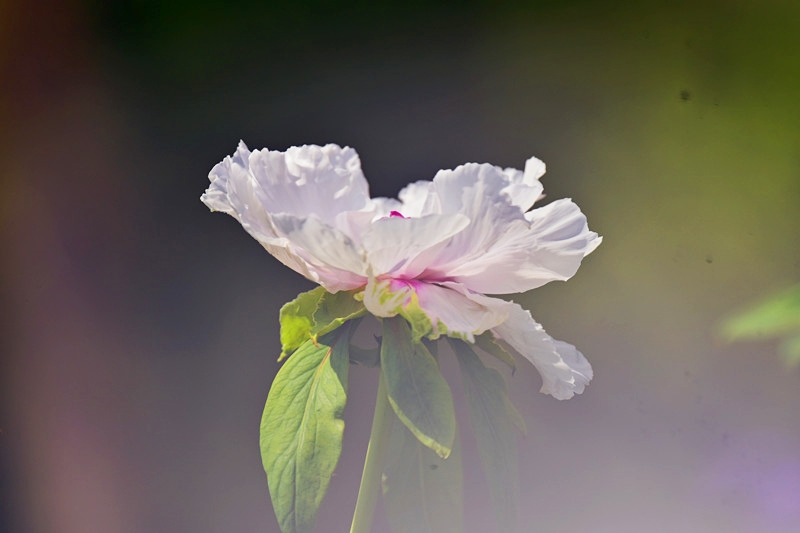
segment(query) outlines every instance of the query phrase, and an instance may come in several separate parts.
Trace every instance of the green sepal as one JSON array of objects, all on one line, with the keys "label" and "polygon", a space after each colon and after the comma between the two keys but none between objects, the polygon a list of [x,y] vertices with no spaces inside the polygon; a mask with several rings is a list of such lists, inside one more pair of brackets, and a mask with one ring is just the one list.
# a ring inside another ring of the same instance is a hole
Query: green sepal
[{"label": "green sepal", "polygon": [[412,342],[417,343],[423,338],[429,338],[433,339],[438,338],[441,332],[436,331],[430,318],[424,310],[420,307],[417,294],[413,292],[409,302],[400,309],[399,314],[406,319],[411,327],[411,334]]},{"label": "green sepal", "polygon": [[260,440],[262,459],[276,516],[283,533],[310,533],[314,528],[317,513],[340,455],[344,425],[343,412],[346,403],[349,362],[348,348],[355,324],[349,323],[333,332],[319,337],[316,344],[310,339],[305,341],[279,371],[271,386],[261,421]]},{"label": "green sepal", "polygon": [[456,423],[453,402],[450,388],[442,375],[438,364],[424,344],[412,341],[411,329],[403,317],[383,318],[383,333],[381,347],[381,369],[386,380],[388,399],[397,416],[420,441],[444,459],[450,454],[456,431]]},{"label": "green sepal", "polygon": [[392,530],[396,533],[463,533],[463,479],[459,440],[457,435],[452,446],[452,451],[447,459],[442,458],[420,442],[396,416],[391,415],[392,425],[386,463],[382,477],[382,486],[387,517]]},{"label": "green sepal", "polygon": [[518,530],[518,464],[516,438],[514,428],[516,418],[523,421],[508,398],[505,381],[500,373],[484,365],[471,346],[458,340],[449,340],[457,357],[462,374],[462,379],[470,410],[470,419],[489,487],[495,511],[498,530],[504,532],[513,532]]},{"label": "green sepal", "polygon": [[362,316],[366,311],[362,303],[354,298],[355,291],[342,291],[335,293],[329,293],[322,287],[318,287],[312,290],[302,293],[296,298],[282,307],[280,311],[280,336],[282,347],[282,351],[278,360],[281,361],[296,350],[309,339],[316,343],[318,337],[334,330],[349,320]]}]

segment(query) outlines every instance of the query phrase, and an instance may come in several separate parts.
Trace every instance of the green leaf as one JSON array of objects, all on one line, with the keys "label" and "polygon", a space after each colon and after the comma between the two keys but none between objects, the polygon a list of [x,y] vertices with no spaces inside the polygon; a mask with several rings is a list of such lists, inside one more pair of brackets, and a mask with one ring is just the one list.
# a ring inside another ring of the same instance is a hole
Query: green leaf
[{"label": "green leaf", "polygon": [[320,286],[312,290],[302,293],[292,301],[284,305],[280,311],[280,334],[282,349],[279,361],[285,358],[310,339],[315,343],[319,336],[331,332],[347,321],[363,315],[366,311],[362,303],[353,298],[354,291],[343,291],[336,293],[330,293]]},{"label": "green leaf", "polygon": [[776,336],[790,332],[800,327],[800,285],[797,285],[728,320],[724,325],[723,330],[724,335],[730,340]]},{"label": "green leaf", "polygon": [[313,531],[316,515],[340,456],[344,423],[342,416],[346,401],[349,362],[348,348],[354,325],[348,324],[333,333],[320,337],[317,344],[308,339],[279,371],[271,387],[261,421],[260,442],[263,465],[267,475],[270,495],[281,530],[285,533],[305,533]]},{"label": "green leaf", "polygon": [[[423,338],[421,340],[422,344],[426,347],[433,357],[438,361],[438,341],[434,341]],[[412,339],[413,337],[413,331],[412,333]]]},{"label": "green leaf", "polygon": [[513,374],[516,370],[516,362],[514,357],[509,350],[505,347],[500,339],[495,338],[491,332],[487,332],[480,335],[475,338],[475,344],[483,351],[495,357],[510,367]]},{"label": "green leaf", "polygon": [[397,417],[392,416],[393,420],[386,465],[383,472],[382,483],[386,513],[392,529],[395,533],[463,533],[462,489],[463,485],[462,468],[458,438],[454,440],[451,454],[447,459],[443,459],[422,444]]},{"label": "green leaf", "polygon": [[470,418],[493,501],[498,528],[502,533],[517,531],[518,525],[518,468],[517,449],[514,427],[514,417],[520,417],[508,399],[505,380],[496,370],[486,367],[475,353],[470,345],[458,340],[450,340],[460,365],[465,390],[470,410]]},{"label": "green leaf", "polygon": [[313,316],[314,326],[312,327],[311,334],[313,338],[329,333],[348,321],[366,314],[366,310],[363,303],[354,298],[354,291],[341,291],[336,293],[325,293],[319,301],[317,308]]},{"label": "green leaf", "polygon": [[317,308],[319,301],[326,292],[324,288],[318,287],[312,290],[300,294],[293,300],[283,305],[280,311],[280,338],[282,346],[282,350],[279,361],[296,350],[310,338],[310,333],[314,325],[313,314]]},{"label": "green leaf", "polygon": [[386,380],[389,401],[398,417],[419,440],[423,444],[445,459],[450,454],[456,431],[456,423],[452,397],[449,386],[441,374],[439,366],[427,348],[420,342],[412,342],[411,331],[407,322],[401,317],[383,319],[383,334],[381,348],[381,368]]},{"label": "green leaf", "polygon": [[380,347],[370,348],[364,348],[351,343],[350,350],[350,362],[353,364],[369,367],[375,367],[379,365],[380,359]]}]

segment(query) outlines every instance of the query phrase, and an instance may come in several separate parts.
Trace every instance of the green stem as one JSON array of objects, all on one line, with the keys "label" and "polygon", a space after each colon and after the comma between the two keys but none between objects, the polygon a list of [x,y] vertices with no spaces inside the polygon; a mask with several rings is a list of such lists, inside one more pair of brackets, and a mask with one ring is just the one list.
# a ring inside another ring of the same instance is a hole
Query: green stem
[{"label": "green stem", "polygon": [[381,491],[381,474],[389,438],[389,425],[392,421],[390,416],[391,410],[388,400],[384,375],[381,368],[371,432],[361,481],[350,533],[370,533],[377,497]]}]

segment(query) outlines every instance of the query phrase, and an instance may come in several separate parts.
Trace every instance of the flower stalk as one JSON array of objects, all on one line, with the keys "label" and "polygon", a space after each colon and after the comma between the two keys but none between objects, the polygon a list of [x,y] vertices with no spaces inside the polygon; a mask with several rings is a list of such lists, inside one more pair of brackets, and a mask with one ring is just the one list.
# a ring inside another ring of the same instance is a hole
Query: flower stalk
[{"label": "flower stalk", "polygon": [[369,441],[353,519],[349,533],[370,533],[375,507],[381,488],[381,475],[388,443],[390,426],[392,422],[391,415],[391,408],[388,400],[386,384],[382,369],[379,373],[379,381],[371,432]]}]

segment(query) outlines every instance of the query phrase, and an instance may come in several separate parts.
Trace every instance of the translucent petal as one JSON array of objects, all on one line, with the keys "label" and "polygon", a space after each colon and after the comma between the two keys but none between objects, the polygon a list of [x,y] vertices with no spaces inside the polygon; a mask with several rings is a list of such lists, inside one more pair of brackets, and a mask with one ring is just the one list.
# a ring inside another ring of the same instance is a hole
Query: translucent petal
[{"label": "translucent petal", "polygon": [[367,206],[369,199],[367,183],[363,175],[357,153],[351,148],[331,144],[323,146],[309,145],[289,148],[286,152],[263,150],[253,151],[249,159],[249,167],[259,186],[258,196],[263,206],[269,214],[286,213],[300,217],[316,216],[330,225],[334,225],[337,214],[346,211],[357,211]]},{"label": "translucent petal", "polygon": [[[483,256],[491,251],[493,246],[515,225],[523,229],[527,227],[523,212],[518,206],[512,204],[507,195],[501,191],[510,184],[510,177],[503,169],[489,165],[467,164],[452,170],[439,171],[433,182],[443,213],[460,213],[470,218],[470,224],[462,231],[453,237],[445,248],[433,259],[421,277],[437,279],[453,279],[459,269],[469,268],[475,261],[477,266],[470,273],[482,272],[486,269],[479,262]],[[503,267],[501,276],[497,270],[491,274],[502,279],[508,274],[513,274],[510,268]]]},{"label": "translucent petal", "polygon": [[210,171],[209,178],[211,184],[201,197],[201,201],[214,211],[220,211],[235,216],[236,209],[230,202],[228,198],[228,184],[230,179],[244,179],[247,175],[250,152],[244,142],[240,141],[237,150],[233,156],[227,156]]},{"label": "translucent petal", "polygon": [[[596,233],[589,231],[586,219],[576,204],[566,198],[526,213],[526,221],[509,220],[503,234],[486,247],[484,253],[447,270],[453,279],[478,292],[492,294],[523,292],[543,285],[551,281],[568,279],[575,274],[585,256],[592,252],[602,240]],[[498,275],[499,270],[503,272],[502,276]]]},{"label": "translucent petal", "polygon": [[530,209],[534,202],[542,196],[543,188],[539,180],[546,170],[545,164],[540,160],[532,156],[526,163],[524,172],[511,168],[507,168],[503,171],[508,177],[509,183],[502,189],[502,193],[508,196],[512,204],[517,206],[523,211]]},{"label": "translucent petal", "polygon": [[272,215],[272,219],[277,232],[291,243],[292,250],[306,262],[317,275],[319,283],[331,292],[356,288],[365,285],[367,280],[367,267],[361,249],[344,233],[313,216],[306,218],[285,214]]},{"label": "translucent petal", "polygon": [[507,311],[500,306],[486,305],[486,300],[495,300],[490,298],[481,299],[467,297],[465,288],[459,287],[454,283],[432,284],[423,284],[417,288],[419,305],[431,319],[436,328],[437,333],[464,339],[470,343],[474,343],[474,336],[493,328],[504,322],[507,318]]},{"label": "translucent petal", "polygon": [[436,214],[441,213],[441,208],[438,197],[431,181],[420,181],[409,184],[400,191],[399,196],[402,206],[399,210],[405,217],[418,217],[430,214]]},{"label": "translucent petal", "polygon": [[560,341],[556,341],[546,333],[542,327],[532,319],[530,312],[516,304],[486,297],[481,297],[496,301],[508,311],[508,319],[492,330],[497,336],[505,341],[533,364],[539,372],[543,381],[541,392],[552,395],[556,399],[569,399],[575,394],[581,394],[594,375],[588,360],[573,346]]},{"label": "translucent petal", "polygon": [[390,274],[394,277],[405,278],[414,278],[424,269],[425,264],[415,265],[415,259],[425,252],[434,253],[445,244],[448,239],[462,230],[469,224],[469,219],[460,213],[449,215],[430,215],[418,218],[387,217],[374,221],[362,236],[362,243],[366,251],[367,259],[375,276]]}]

